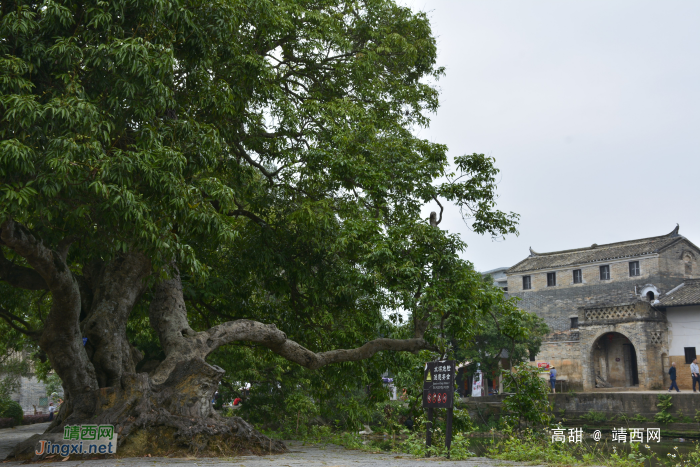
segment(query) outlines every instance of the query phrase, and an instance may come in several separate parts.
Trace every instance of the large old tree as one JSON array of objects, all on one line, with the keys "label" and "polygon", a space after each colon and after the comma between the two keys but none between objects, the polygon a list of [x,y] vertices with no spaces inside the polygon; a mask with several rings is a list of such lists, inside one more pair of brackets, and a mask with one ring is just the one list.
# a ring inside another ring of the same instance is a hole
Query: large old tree
[{"label": "large old tree", "polygon": [[[336,363],[367,359],[382,351],[444,350],[446,326],[464,327],[499,300],[457,254],[464,245],[438,227],[445,200],[456,204],[474,231],[498,236],[514,231],[515,216],[496,210],[493,160],[478,154],[456,158],[452,174],[444,146],[416,138],[414,129],[427,125],[427,114],[437,108],[435,40],[426,17],[386,0],[344,1],[335,0],[13,1],[2,1],[0,21],[0,318],[36,345],[63,382],[67,401],[49,431],[59,434],[65,424],[114,423],[122,444],[144,433],[168,436],[170,441],[202,450],[217,435],[231,445],[268,446],[268,441],[240,419],[222,419],[212,410],[211,399],[224,370],[206,361],[220,347],[239,343],[260,347],[312,371]],[[147,359],[131,338],[134,328],[155,341],[156,350]],[[410,321],[387,332],[381,324],[400,310]],[[423,217],[430,203],[441,213],[430,221]]]}]

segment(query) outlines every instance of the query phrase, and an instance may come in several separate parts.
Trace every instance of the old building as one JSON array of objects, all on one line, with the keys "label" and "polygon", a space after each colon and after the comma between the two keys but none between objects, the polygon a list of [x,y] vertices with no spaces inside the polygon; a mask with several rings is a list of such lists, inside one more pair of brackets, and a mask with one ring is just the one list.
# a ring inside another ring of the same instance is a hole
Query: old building
[{"label": "old building", "polygon": [[690,387],[689,364],[695,356],[695,348],[700,346],[700,259],[700,249],[680,234],[677,226],[671,233],[662,236],[548,253],[537,253],[531,249],[529,256],[506,271],[509,296],[519,297],[521,307],[544,318],[551,330],[535,360],[557,365],[559,378],[566,381],[571,389],[591,389],[597,387],[637,387],[647,389],[661,389],[667,382],[666,372],[671,361],[676,361],[681,389]]},{"label": "old building", "polygon": [[507,275],[506,273],[509,268],[507,267],[502,267],[481,273],[483,277],[490,276],[493,281],[493,285],[502,289],[507,292],[508,291],[507,284]]}]

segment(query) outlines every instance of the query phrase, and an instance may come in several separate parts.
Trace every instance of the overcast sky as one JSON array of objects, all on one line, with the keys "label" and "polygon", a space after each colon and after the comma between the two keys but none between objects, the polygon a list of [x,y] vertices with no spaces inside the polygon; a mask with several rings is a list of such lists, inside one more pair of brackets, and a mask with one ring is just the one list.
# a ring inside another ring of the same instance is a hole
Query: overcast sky
[{"label": "overcast sky", "polygon": [[681,234],[700,246],[700,26],[700,2],[695,0],[633,1],[525,1],[483,0],[475,1],[406,0],[402,3],[428,13],[438,42],[439,64],[446,67],[446,76],[440,80],[441,106],[429,129],[420,131],[419,136],[448,145],[451,156],[477,152],[495,157],[500,170],[498,207],[521,214],[520,235],[496,242],[468,231],[455,208],[448,210],[441,227],[460,233],[469,246],[464,256],[480,271],[512,265],[526,257],[530,246],[537,252],[546,252],[666,234],[679,222]]}]

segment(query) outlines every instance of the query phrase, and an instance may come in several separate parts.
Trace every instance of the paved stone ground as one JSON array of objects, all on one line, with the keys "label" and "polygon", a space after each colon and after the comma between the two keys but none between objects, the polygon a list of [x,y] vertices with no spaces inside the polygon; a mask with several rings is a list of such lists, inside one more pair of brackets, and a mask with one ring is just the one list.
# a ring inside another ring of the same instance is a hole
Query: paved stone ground
[{"label": "paved stone ground", "polygon": [[16,444],[29,437],[35,434],[44,432],[48,426],[49,422],[45,423],[42,423],[12,428],[0,429],[0,462],[9,454]]},{"label": "paved stone ground", "polygon": [[[67,461],[61,462],[60,466],[111,467],[121,466],[140,467],[156,467],[170,465],[181,465],[206,467],[211,466],[252,467],[411,467],[425,466],[456,467],[476,467],[523,466],[527,464],[498,461],[485,458],[474,458],[464,461],[450,461],[443,459],[416,459],[409,456],[386,453],[374,454],[362,451],[349,450],[335,445],[319,446],[306,446],[299,442],[286,441],[291,453],[271,456],[244,456],[232,458],[133,458]],[[49,424],[44,423],[8,429],[0,429],[0,461],[6,457],[16,443],[36,433],[42,433]],[[21,465],[18,461],[6,461],[1,465]]]}]

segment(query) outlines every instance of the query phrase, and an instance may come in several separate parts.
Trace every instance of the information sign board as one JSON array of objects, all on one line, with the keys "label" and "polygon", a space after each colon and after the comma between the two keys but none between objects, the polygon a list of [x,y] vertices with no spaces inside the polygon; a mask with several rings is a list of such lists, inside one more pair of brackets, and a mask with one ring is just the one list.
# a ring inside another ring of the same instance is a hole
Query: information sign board
[{"label": "information sign board", "polygon": [[449,361],[439,361],[426,363],[424,374],[423,403],[423,408],[453,408],[454,398],[455,361],[451,360]]}]

